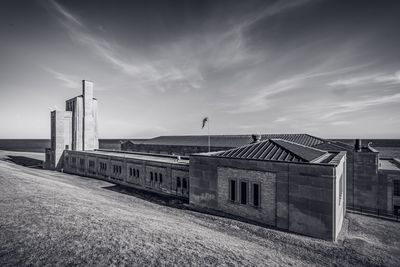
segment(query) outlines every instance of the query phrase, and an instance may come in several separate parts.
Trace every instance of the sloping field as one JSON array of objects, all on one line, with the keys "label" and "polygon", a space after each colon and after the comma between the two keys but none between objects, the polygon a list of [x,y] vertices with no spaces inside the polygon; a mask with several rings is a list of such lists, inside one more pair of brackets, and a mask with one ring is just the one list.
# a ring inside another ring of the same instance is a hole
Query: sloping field
[{"label": "sloping field", "polygon": [[42,155],[0,151],[0,266],[49,265],[89,265],[93,266],[124,265],[142,266],[147,265],[230,265],[264,266],[269,265],[290,265],[383,266],[400,266],[400,223],[391,222],[357,215],[349,215],[341,242],[333,243],[264,228],[241,222],[151,202],[133,195],[122,194],[108,189],[112,184],[102,181],[38,169],[28,168],[6,160],[8,155],[23,161],[22,156],[42,158]]}]

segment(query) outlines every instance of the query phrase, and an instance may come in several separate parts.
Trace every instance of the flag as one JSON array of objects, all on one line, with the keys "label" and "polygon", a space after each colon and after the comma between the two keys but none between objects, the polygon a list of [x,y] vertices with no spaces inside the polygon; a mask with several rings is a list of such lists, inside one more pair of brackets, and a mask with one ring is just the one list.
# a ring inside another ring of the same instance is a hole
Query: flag
[{"label": "flag", "polygon": [[205,117],[202,122],[202,130],[204,128],[207,121],[208,121],[208,117]]}]

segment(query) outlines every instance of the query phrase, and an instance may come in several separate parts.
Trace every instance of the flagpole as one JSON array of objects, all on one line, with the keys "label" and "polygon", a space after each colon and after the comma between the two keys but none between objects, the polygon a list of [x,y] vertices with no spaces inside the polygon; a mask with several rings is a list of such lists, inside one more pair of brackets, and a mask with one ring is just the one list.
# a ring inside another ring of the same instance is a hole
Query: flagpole
[{"label": "flagpole", "polygon": [[208,117],[208,124],[207,122],[208,130],[208,152],[210,152],[210,131],[209,130],[210,120]]}]

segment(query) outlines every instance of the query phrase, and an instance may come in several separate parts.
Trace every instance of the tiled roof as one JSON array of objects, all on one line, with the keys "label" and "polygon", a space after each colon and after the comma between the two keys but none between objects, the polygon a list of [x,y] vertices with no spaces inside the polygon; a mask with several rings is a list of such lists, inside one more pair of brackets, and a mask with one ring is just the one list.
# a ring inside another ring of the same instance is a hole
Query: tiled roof
[{"label": "tiled roof", "polygon": [[268,139],[263,141],[256,143],[220,152],[210,153],[208,154],[212,156],[233,158],[246,159],[273,160],[291,162],[311,162],[316,160],[329,153],[322,150],[316,149],[302,145],[297,144],[293,142],[287,141],[280,139]]},{"label": "tiled roof", "polygon": [[[144,140],[132,140],[133,143],[138,144],[161,145],[171,145],[194,146],[208,146],[208,135],[193,135],[191,136],[161,136],[150,139]],[[211,135],[211,146],[216,147],[220,147],[233,148],[245,145],[252,143],[253,140],[251,135]],[[315,146],[322,143],[326,142],[326,140],[306,134],[261,134],[262,140],[267,139],[281,139],[307,146]]]}]

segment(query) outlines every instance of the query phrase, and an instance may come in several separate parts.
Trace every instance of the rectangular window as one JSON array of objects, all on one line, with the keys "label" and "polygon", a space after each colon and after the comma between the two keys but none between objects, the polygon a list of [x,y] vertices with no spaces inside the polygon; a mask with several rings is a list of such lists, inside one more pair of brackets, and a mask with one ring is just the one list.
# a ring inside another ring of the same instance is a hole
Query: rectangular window
[{"label": "rectangular window", "polygon": [[230,200],[232,201],[236,201],[236,180],[230,180]]},{"label": "rectangular window", "polygon": [[242,180],[240,187],[240,203],[243,204],[247,204],[247,194],[248,196],[247,192],[248,188],[247,182],[243,182]]},{"label": "rectangular window", "polygon": [[260,185],[255,183],[254,185],[253,183],[253,206],[258,207],[260,206]]},{"label": "rectangular window", "polygon": [[393,180],[393,185],[394,189],[393,192],[394,196],[400,196],[400,180]]}]

